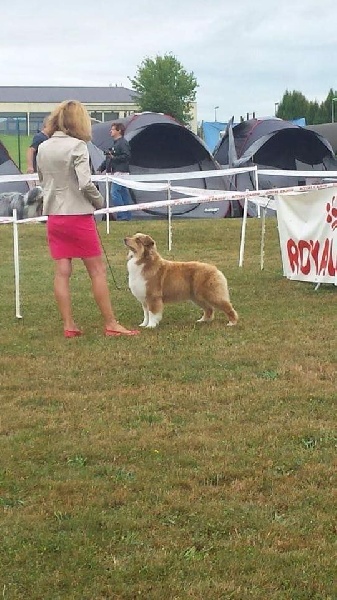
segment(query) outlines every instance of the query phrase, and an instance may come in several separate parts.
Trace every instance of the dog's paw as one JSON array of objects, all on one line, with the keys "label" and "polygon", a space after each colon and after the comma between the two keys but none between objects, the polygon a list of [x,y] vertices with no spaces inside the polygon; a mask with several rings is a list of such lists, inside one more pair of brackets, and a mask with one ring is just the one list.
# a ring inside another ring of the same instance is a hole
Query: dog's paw
[{"label": "dog's paw", "polygon": [[235,326],[236,324],[236,322],[229,322],[228,321],[227,326]]},{"label": "dog's paw", "polygon": [[148,325],[147,321],[144,321],[138,325],[141,327],[147,327],[147,323]]}]

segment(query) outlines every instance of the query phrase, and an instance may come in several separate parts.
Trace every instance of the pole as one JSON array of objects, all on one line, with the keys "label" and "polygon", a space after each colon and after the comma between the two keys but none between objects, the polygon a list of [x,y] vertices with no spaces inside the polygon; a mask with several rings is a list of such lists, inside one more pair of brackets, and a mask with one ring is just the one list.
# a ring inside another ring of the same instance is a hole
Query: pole
[{"label": "pole", "polygon": [[[257,166],[255,166],[254,176],[255,184],[255,190],[257,190],[259,189],[258,176]],[[258,204],[257,207],[257,215],[259,219],[261,215],[260,210],[260,204]]]},{"label": "pole", "polygon": [[331,122],[334,123],[335,121],[334,115],[335,117],[334,102],[336,102],[337,101],[337,97],[333,97],[331,101]]},{"label": "pole", "polygon": [[20,134],[20,125],[18,116],[16,120],[17,128],[17,135],[18,153],[18,165],[21,172],[21,153]]},{"label": "pole", "polygon": [[[106,209],[109,210],[109,185],[108,176],[106,172],[105,191]],[[106,233],[109,234],[110,232],[110,214],[108,211],[106,214]]]},{"label": "pole", "polygon": [[16,317],[19,319],[22,319],[20,308],[20,280],[19,257],[18,230],[17,219],[17,211],[15,208],[13,211],[13,240],[14,262],[15,288]]},{"label": "pole", "polygon": [[[244,206],[243,217],[241,233],[240,251],[239,256],[239,267],[243,267],[244,253],[245,242],[246,228],[247,221],[248,207],[248,196],[245,197]],[[246,192],[248,191],[250,190],[246,190]]]},{"label": "pole", "polygon": [[266,222],[266,209],[267,208],[263,207],[262,212],[262,221],[261,236],[260,257],[260,269],[263,270],[264,268],[264,264],[265,246],[265,242]]},{"label": "pole", "polygon": [[[168,207],[168,251],[171,252],[172,248],[172,209],[170,205]],[[170,190],[171,183],[172,182],[168,181],[168,188],[167,197],[169,202],[171,199],[171,188]]]}]

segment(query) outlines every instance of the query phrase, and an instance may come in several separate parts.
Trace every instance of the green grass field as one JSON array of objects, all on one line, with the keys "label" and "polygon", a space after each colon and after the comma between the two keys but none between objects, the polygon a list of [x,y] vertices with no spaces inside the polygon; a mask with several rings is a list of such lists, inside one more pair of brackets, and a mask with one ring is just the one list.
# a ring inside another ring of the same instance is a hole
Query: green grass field
[{"label": "green grass field", "polygon": [[33,136],[20,135],[19,137],[16,135],[8,135],[0,134],[0,141],[3,143],[12,159],[24,174],[26,171],[26,153],[31,141]]},{"label": "green grass field", "polygon": [[[167,305],[159,329],[142,331],[138,338],[104,338],[102,322],[92,299],[88,279],[80,262],[75,264],[72,286],[76,320],[86,333],[82,338],[65,341],[52,292],[53,266],[46,247],[44,225],[20,225],[22,321],[15,320],[11,225],[0,225],[1,252],[0,365],[1,412],[0,431],[0,591],[4,600],[301,600],[336,600],[336,553],[336,287],[324,284],[315,292],[313,284],[286,281],[282,273],[276,221],[267,219],[265,270],[259,270],[260,221],[248,220],[244,268],[238,267],[241,220],[173,221],[173,256],[177,259],[199,259],[216,263],[228,277],[232,301],[241,318],[237,327],[225,327],[224,317],[218,314],[213,324],[196,324],[201,312],[191,304]],[[162,254],[167,257],[167,224],[162,221],[114,223],[109,237],[100,223],[100,233],[120,290],[111,282],[111,294],[119,320],[133,328],[142,320],[142,309],[127,288],[124,236],[141,230],[154,236]]]}]

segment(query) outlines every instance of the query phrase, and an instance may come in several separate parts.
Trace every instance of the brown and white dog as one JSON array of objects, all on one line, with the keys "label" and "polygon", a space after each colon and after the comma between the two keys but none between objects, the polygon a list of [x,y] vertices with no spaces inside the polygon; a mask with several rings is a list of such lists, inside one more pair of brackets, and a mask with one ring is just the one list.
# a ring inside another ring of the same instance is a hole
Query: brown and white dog
[{"label": "brown and white dog", "polygon": [[239,317],[231,304],[226,277],[213,265],[200,262],[176,262],[163,259],[158,252],[154,240],[148,235],[138,233],[133,236],[125,237],[124,242],[128,249],[128,259],[129,287],[132,293],[142,305],[144,313],[144,318],[140,326],[151,328],[156,327],[161,320],[165,303],[186,301],[190,300],[202,308],[204,312],[198,322],[212,321],[214,317],[214,310],[218,309],[226,314],[229,320],[228,325],[235,325]]}]

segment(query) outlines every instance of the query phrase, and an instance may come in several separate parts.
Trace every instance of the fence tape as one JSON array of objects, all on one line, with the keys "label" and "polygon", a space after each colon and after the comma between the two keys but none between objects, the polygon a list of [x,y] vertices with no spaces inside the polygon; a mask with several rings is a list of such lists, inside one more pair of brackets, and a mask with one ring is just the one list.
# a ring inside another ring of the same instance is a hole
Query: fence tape
[{"label": "fence tape", "polygon": [[[249,171],[256,170],[256,166],[238,169],[229,169],[205,172],[201,171],[189,173],[156,174],[143,176],[139,176],[144,182],[147,177],[147,183],[141,183],[136,175],[114,176],[109,174],[92,176],[93,182],[116,182],[129,188],[152,192],[161,191],[175,192],[189,196],[171,200],[155,201],[110,208],[106,207],[95,211],[95,214],[102,214],[132,211],[140,211],[191,204],[218,202],[222,200],[233,201],[247,199],[263,207],[267,206],[271,207],[271,199],[280,194],[298,194],[337,186],[337,182],[321,183],[306,185],[258,190],[234,191],[207,190],[182,186],[173,186],[170,180],[163,184],[150,183],[150,179],[157,178],[163,180],[169,177],[175,179],[205,178],[207,176],[213,176],[231,175]],[[286,174],[299,176],[329,178],[337,177],[337,171],[321,172],[266,170],[258,170],[257,174],[280,175]],[[38,181],[37,173],[30,175],[0,175],[0,182],[25,181]],[[18,220],[17,223],[28,223],[45,221],[47,217],[43,216]],[[0,217],[0,224],[13,223],[15,217]]]}]

